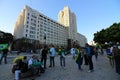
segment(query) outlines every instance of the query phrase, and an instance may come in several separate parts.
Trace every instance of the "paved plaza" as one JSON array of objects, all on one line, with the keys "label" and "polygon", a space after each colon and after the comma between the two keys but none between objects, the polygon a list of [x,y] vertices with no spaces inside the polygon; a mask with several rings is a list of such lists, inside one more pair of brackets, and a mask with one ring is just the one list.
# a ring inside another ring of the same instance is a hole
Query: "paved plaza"
[{"label": "paved plaza", "polygon": [[[120,80],[120,74],[119,76],[116,72],[115,74],[115,68],[112,68],[109,64],[109,62],[106,56],[107,55],[100,55],[98,56],[98,60],[96,61],[93,55],[94,67],[94,72],[89,73],[87,72],[88,68],[88,66],[84,65],[82,65],[83,71],[79,71],[77,65],[74,60],[73,60],[71,55],[67,55],[66,58],[66,67],[61,67],[59,63],[59,57],[58,55],[55,59],[55,66],[54,68],[50,68],[48,67],[49,65],[49,58],[47,61],[47,68],[45,72],[46,73],[41,74],[41,76],[37,76],[36,75],[35,80]],[[13,62],[12,63],[13,59],[13,58],[17,55],[8,55],[8,64],[6,64],[2,63],[0,66],[0,80],[14,80],[14,75],[11,71],[11,69]],[[23,78],[20,80],[30,80],[30,78]],[[27,56],[32,56],[30,55],[29,55]]]}]

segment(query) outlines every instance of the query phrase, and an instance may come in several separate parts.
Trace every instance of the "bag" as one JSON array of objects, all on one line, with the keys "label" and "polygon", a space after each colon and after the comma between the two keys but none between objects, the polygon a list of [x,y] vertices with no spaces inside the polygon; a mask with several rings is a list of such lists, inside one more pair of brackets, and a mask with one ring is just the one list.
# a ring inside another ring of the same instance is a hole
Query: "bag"
[{"label": "bag", "polygon": [[95,52],[93,47],[91,45],[90,49],[90,53],[91,55],[95,55]]},{"label": "bag", "polygon": [[41,64],[41,62],[40,61],[36,61],[35,63],[34,61],[32,65],[36,67],[40,66]]}]

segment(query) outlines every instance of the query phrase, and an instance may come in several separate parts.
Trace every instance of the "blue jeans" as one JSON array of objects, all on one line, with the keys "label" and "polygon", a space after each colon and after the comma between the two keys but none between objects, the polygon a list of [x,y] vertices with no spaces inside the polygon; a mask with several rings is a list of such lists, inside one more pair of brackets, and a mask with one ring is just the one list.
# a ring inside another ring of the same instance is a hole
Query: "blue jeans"
[{"label": "blue jeans", "polygon": [[61,56],[60,57],[60,65],[65,67],[65,57]]}]

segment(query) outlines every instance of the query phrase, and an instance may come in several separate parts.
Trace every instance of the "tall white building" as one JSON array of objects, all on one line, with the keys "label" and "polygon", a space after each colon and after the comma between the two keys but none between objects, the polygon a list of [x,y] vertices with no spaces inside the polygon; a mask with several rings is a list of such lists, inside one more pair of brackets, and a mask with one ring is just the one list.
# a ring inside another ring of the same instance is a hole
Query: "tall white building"
[{"label": "tall white building", "polygon": [[68,33],[69,39],[73,39],[71,40],[76,42],[76,40],[78,44],[83,47],[86,45],[84,44],[88,42],[87,41],[86,37],[79,33],[78,34],[77,30],[76,17],[74,13],[70,11],[69,7],[67,6],[63,8],[64,9],[60,11],[58,15],[58,22],[66,27],[68,27]]},{"label": "tall white building", "polygon": [[[62,45],[67,46],[68,44],[68,39],[77,40],[78,38],[77,33],[76,18],[74,13],[71,13],[71,12],[68,7],[65,7],[64,10],[60,11],[59,14],[59,23],[50,18],[39,12],[33,9],[28,6],[25,6],[18,17],[17,22],[16,20],[14,31],[14,35],[16,39],[23,38],[23,37],[28,39],[35,40],[39,41],[40,43],[44,43],[44,42],[49,45],[50,44],[58,45]],[[82,40],[85,41],[87,40]],[[45,38],[46,36],[46,40]]]},{"label": "tall white building", "polygon": [[68,31],[69,33],[68,32],[69,39],[71,39],[75,41],[76,39],[77,31],[76,18],[75,14],[72,12],[70,10],[68,6],[65,6],[67,7],[63,7],[65,8],[59,12],[58,17],[58,22],[66,27],[68,27]]},{"label": "tall white building", "polygon": [[[47,44],[63,45],[67,45],[67,41],[68,37],[66,36],[68,36],[67,32],[67,28],[55,21],[48,17],[33,9],[27,6],[25,6],[24,9],[23,9],[18,17],[17,22],[16,20],[14,31],[14,35],[16,39],[25,37],[26,38],[35,40],[39,40],[40,42],[41,43],[47,42],[45,43]],[[46,37],[46,41],[45,42],[44,37]]]}]

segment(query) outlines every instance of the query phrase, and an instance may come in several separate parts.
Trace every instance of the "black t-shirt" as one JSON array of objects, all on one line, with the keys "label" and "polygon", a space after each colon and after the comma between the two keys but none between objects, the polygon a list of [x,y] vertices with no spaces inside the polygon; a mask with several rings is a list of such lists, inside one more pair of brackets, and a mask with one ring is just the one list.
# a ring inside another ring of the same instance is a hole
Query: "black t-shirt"
[{"label": "black t-shirt", "polygon": [[42,52],[42,57],[45,58],[47,57],[48,50],[47,49],[43,49]]},{"label": "black t-shirt", "polygon": [[3,52],[3,54],[7,54],[8,53],[8,49],[4,49]]}]

